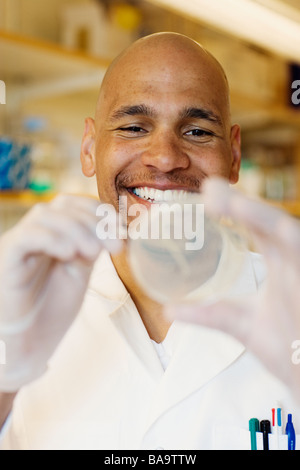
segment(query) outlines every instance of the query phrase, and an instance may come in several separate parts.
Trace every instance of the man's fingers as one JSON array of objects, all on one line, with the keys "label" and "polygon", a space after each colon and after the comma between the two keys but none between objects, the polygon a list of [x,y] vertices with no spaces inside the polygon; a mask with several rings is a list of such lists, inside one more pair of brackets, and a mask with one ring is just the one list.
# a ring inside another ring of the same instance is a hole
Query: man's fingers
[{"label": "man's fingers", "polygon": [[239,191],[229,187],[228,182],[220,178],[212,178],[205,181],[203,192],[204,202],[206,210],[213,215],[218,216],[228,216],[234,221],[243,225],[253,233],[255,238],[266,256],[279,248],[287,254],[295,259],[295,253],[298,253],[300,248],[300,224],[298,221],[281,210],[261,201],[248,198]]},{"label": "man's fingers", "polygon": [[280,218],[282,214],[280,210],[260,201],[248,198],[239,191],[231,188],[226,180],[219,178],[212,178],[206,180],[203,187],[203,192],[205,207],[209,212],[218,216],[226,215],[233,218],[243,223],[247,226],[258,232],[262,232],[267,234],[274,233]]},{"label": "man's fingers", "polygon": [[[95,260],[103,247],[111,251],[117,251],[121,249],[121,240],[110,238],[108,233],[107,238],[101,237],[97,228],[98,219],[96,211],[99,204],[95,200],[76,197],[59,197],[49,204],[37,204],[10,233],[5,234],[6,242],[9,244],[12,237],[14,238],[14,253],[13,257],[16,261],[22,257],[26,257],[36,254],[44,254],[62,261],[69,261],[77,255],[88,260]],[[116,214],[114,219],[110,221],[110,226],[117,223]]]},{"label": "man's fingers", "polygon": [[[56,198],[53,202],[53,208],[65,216],[65,208],[68,207],[68,215],[76,221],[82,226],[89,229],[93,237],[95,236],[97,240],[95,247],[104,247],[109,251],[114,253],[120,251],[123,245],[121,241],[118,237],[118,215],[115,209],[111,205],[109,215],[105,219],[105,228],[100,222],[101,218],[98,214],[99,208],[101,204],[99,201],[93,198],[63,195]],[[72,234],[76,237],[76,228]]]},{"label": "man's fingers", "polygon": [[93,259],[98,256],[101,250],[101,243],[96,237],[91,235],[88,230],[73,221],[68,221],[64,220],[61,224],[58,224],[59,218],[53,216],[50,222],[50,217],[46,226],[40,223],[33,224],[25,230],[21,230],[21,225],[19,228],[20,232],[14,236],[18,239],[10,256],[15,259],[26,258],[31,255],[40,254],[44,254],[50,257],[63,261],[69,261],[77,255],[87,259]]}]

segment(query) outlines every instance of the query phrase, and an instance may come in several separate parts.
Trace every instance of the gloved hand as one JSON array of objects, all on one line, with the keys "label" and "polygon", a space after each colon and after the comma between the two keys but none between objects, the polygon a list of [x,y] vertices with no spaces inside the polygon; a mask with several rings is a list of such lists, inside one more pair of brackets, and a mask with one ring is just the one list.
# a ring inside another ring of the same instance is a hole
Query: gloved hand
[{"label": "gloved hand", "polygon": [[37,378],[45,371],[48,360],[73,321],[81,306],[94,263],[103,247],[115,251],[120,249],[120,239],[100,241],[96,233],[97,219],[96,212],[99,202],[91,198],[61,195],[48,204],[38,204],[12,229],[4,234],[0,242],[0,339],[5,346],[6,364],[0,366],[0,391],[11,392],[18,390],[21,386]]},{"label": "gloved hand", "polygon": [[236,190],[230,189],[228,183],[218,178],[207,180],[204,186],[204,197],[205,211],[216,216],[223,215],[228,216],[248,229],[257,248],[264,258],[267,270],[267,277],[259,293],[242,301],[235,301],[223,300],[210,305],[193,304],[173,306],[167,306],[166,311],[167,318],[193,322],[221,330],[235,337],[257,356],[271,372],[287,384],[299,401],[300,379],[300,245],[300,223],[284,212],[259,201],[249,199]]}]

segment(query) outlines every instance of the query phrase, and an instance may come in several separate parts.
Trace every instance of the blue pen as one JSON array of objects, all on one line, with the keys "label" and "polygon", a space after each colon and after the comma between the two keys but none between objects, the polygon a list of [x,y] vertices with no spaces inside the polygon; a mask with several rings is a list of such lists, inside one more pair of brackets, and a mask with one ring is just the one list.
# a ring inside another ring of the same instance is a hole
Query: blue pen
[{"label": "blue pen", "polygon": [[280,407],[279,406],[276,410],[276,415],[275,426],[274,430],[276,435],[276,449],[279,450],[280,448],[280,435],[282,435],[282,411]]},{"label": "blue pen", "polygon": [[288,420],[286,425],[286,429],[285,431],[288,437],[288,450],[295,450],[296,444],[296,437],[294,427],[292,421],[292,414],[288,414]]},{"label": "blue pen", "polygon": [[282,425],[281,412],[281,408],[277,408],[277,425],[280,432],[282,433]]}]

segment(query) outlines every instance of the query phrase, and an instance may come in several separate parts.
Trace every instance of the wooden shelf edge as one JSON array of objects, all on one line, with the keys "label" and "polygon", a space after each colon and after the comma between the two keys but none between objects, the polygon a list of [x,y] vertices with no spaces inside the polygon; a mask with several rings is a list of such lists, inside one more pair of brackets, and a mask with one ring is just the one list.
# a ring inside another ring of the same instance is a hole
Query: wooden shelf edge
[{"label": "wooden shelf edge", "polygon": [[29,207],[37,203],[42,202],[48,202],[55,197],[56,193],[50,192],[39,193],[28,190],[16,191],[4,190],[0,192],[0,206],[2,203],[7,204],[12,204],[20,206],[24,206]]},{"label": "wooden shelf edge", "polygon": [[52,53],[57,55],[75,60],[88,62],[92,65],[99,66],[105,68],[107,68],[111,62],[111,60],[103,58],[90,55],[78,50],[69,49],[57,43],[52,42],[33,37],[23,35],[15,33],[0,29],[0,41],[18,45],[21,47],[27,47],[45,52]]}]

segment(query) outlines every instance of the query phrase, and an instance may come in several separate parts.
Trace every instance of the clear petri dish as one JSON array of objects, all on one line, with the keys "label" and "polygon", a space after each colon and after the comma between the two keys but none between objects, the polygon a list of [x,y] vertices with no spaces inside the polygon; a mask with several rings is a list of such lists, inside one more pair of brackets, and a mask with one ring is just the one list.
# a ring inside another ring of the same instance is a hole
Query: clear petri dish
[{"label": "clear petri dish", "polygon": [[223,219],[215,220],[207,215],[199,194],[188,198],[181,202],[164,202],[160,204],[153,204],[149,210],[143,214],[139,221],[139,233],[128,239],[129,260],[135,278],[145,292],[153,299],[163,304],[186,301],[210,301],[225,296],[230,292],[242,269],[245,259],[248,255],[247,241]]}]

